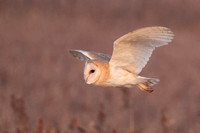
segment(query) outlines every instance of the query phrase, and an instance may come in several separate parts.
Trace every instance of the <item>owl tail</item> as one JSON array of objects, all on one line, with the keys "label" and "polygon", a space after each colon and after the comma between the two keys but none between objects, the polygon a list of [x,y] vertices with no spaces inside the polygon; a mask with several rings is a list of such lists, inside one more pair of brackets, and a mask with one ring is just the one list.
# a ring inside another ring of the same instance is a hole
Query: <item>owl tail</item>
[{"label": "owl tail", "polygon": [[137,88],[138,87],[143,91],[149,92],[149,93],[153,91],[152,85],[153,86],[159,82],[159,79],[154,78],[150,78],[142,77],[138,76],[137,78],[139,83],[137,84]]}]

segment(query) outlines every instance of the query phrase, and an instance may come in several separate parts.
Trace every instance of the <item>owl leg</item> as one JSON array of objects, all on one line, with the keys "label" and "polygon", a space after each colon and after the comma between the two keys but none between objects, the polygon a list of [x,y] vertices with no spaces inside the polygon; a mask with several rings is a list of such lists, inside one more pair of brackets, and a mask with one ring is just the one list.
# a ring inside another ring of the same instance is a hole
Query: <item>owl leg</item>
[{"label": "owl leg", "polygon": [[138,83],[140,84],[137,84],[138,89],[139,88],[143,91],[149,92],[149,93],[153,92],[153,89],[150,87],[142,83]]},{"label": "owl leg", "polygon": [[136,85],[143,91],[149,92],[149,93],[153,91],[152,85],[153,86],[159,82],[159,79],[151,78],[147,78],[139,76],[138,75],[137,80],[140,82]]}]

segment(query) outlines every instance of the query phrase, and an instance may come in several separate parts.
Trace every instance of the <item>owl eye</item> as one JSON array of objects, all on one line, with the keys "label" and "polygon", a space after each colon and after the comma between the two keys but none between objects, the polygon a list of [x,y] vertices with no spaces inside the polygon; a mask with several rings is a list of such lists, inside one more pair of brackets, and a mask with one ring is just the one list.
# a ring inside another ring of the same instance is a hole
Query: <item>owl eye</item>
[{"label": "owl eye", "polygon": [[91,72],[89,73],[94,73],[96,71],[93,69],[89,71]]}]

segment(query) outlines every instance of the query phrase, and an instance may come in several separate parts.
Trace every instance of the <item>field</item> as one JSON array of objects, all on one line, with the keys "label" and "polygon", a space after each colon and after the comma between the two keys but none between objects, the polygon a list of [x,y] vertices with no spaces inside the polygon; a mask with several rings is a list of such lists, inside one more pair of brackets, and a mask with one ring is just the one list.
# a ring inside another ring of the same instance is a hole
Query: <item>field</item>
[{"label": "field", "polygon": [[[87,0],[83,1],[77,0],[18,0],[14,1],[10,0],[1,0],[0,3],[0,133],[113,133],[198,133],[200,130],[200,43],[200,2],[193,0],[189,1],[185,0],[175,0],[161,1],[154,0],[148,1],[142,0],[138,1],[134,0],[112,0],[108,1],[104,0]],[[149,62],[142,72],[141,76],[159,78],[160,82],[154,87],[155,91],[151,93],[142,92],[136,87],[130,89],[120,88],[105,88],[88,85],[84,82],[83,75],[84,62],[77,60],[70,55],[68,50],[73,49],[79,49],[104,53],[111,54],[114,40],[127,33],[142,27],[159,25],[168,27],[174,32],[175,36],[174,40],[167,46],[161,47],[155,50]]]}]

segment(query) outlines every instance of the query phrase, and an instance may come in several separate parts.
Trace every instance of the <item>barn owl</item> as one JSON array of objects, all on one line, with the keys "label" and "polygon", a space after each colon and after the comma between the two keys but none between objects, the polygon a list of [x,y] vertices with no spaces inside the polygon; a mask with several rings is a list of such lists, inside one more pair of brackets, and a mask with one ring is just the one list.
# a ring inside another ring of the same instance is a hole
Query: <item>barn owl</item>
[{"label": "barn owl", "polygon": [[139,76],[139,72],[140,73],[147,63],[154,49],[161,46],[167,45],[172,40],[174,36],[173,32],[169,29],[165,27],[156,26],[154,27],[150,27],[142,28],[138,30],[126,34],[115,41],[114,43],[112,56],[107,54],[88,51],[78,50],[70,50],[69,52],[75,57],[85,62],[84,74],[84,78],[87,84],[91,84],[104,87],[125,87],[130,88],[135,85],[142,90],[148,92],[152,92],[153,90],[152,86],[159,82],[159,79],[154,78],[150,78]]}]

